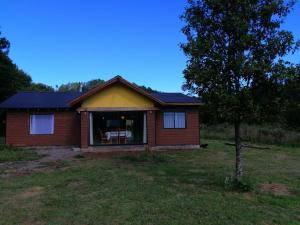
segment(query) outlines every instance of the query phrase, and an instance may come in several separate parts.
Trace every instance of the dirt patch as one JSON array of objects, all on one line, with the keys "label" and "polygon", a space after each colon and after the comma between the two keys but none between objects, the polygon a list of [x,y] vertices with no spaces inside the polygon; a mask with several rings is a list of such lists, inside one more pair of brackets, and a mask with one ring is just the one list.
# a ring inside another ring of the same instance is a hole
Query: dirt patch
[{"label": "dirt patch", "polygon": [[261,190],[265,192],[269,192],[275,195],[276,196],[291,196],[292,194],[292,193],[288,187],[289,186],[283,185],[285,184],[275,183],[264,183],[266,184],[261,184]]},{"label": "dirt patch", "polygon": [[54,169],[63,168],[67,166],[64,162],[69,161],[75,160],[74,157],[79,153],[74,151],[70,148],[62,149],[64,148],[58,148],[56,149],[33,149],[38,155],[42,156],[40,159],[32,161],[24,161],[10,162],[0,163],[0,178],[7,178],[17,176],[21,176],[31,174],[35,172],[46,172],[54,170]]},{"label": "dirt patch", "polygon": [[22,222],[22,225],[42,225],[47,224],[45,222],[41,221],[35,221],[33,218],[33,221],[30,220]]},{"label": "dirt patch", "polygon": [[66,167],[65,163],[62,161],[53,161],[45,162],[47,161],[42,162],[37,160],[37,161],[17,162],[12,163],[8,163],[5,165],[0,165],[0,169],[2,169],[0,173],[0,178],[7,178],[11,177],[29,175],[36,172],[47,172]]},{"label": "dirt patch", "polygon": [[75,189],[85,187],[86,185],[86,183],[84,181],[80,180],[71,180],[67,185],[67,186]]},{"label": "dirt patch", "polygon": [[19,198],[24,199],[35,198],[40,196],[43,192],[43,188],[39,186],[36,186],[32,187],[28,189],[27,189],[18,195]]},{"label": "dirt patch", "polygon": [[243,193],[243,197],[247,200],[250,201],[254,201],[255,199],[254,194],[250,192],[246,192],[248,193]]},{"label": "dirt patch", "polygon": [[5,178],[5,177],[18,176],[22,176],[31,174],[31,172],[23,170],[23,171],[16,169],[7,169],[9,170],[5,170],[1,173],[0,177]]},{"label": "dirt patch", "polygon": [[288,156],[285,154],[279,153],[281,154],[276,154],[275,157],[276,161],[277,160],[283,161],[288,159]]}]

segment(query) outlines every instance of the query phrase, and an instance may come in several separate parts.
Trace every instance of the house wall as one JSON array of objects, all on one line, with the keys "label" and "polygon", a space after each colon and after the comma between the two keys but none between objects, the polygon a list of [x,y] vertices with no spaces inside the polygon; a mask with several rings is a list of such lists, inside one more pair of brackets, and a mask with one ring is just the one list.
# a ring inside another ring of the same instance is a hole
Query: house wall
[{"label": "house wall", "polygon": [[6,118],[6,144],[17,146],[43,146],[76,145],[76,146],[80,144],[80,115],[75,111],[46,111],[48,112],[39,111],[40,114],[47,113],[54,113],[54,134],[50,135],[30,135],[30,112],[24,111],[8,111]]},{"label": "house wall", "polygon": [[87,148],[89,144],[88,140],[89,134],[89,123],[88,112],[84,111],[80,113],[80,138],[81,136],[80,143],[80,147],[83,148]]},{"label": "house wall", "polygon": [[[196,107],[192,108],[177,107],[175,108],[164,108],[160,111],[156,111],[156,125],[155,136],[156,138],[155,145],[159,146],[160,145],[200,145],[199,116],[199,111]],[[165,129],[163,126],[163,111],[173,111],[186,112],[186,128],[180,129]]]},{"label": "house wall", "polygon": [[156,115],[156,111],[147,111],[147,142],[149,146],[155,146],[156,144]]},{"label": "house wall", "polygon": [[[20,111],[8,111],[6,121],[6,143],[15,146],[54,146],[75,145],[84,148],[88,147],[88,113],[82,111],[80,115],[75,111],[40,111],[37,113],[54,113],[55,116],[54,121],[54,135],[30,135],[30,114],[34,112]],[[200,142],[199,137],[199,114],[197,108],[187,108],[177,107],[175,108],[166,108],[156,111],[147,111],[147,138],[149,146],[178,145],[199,145]],[[163,128],[163,111],[175,111],[186,112],[186,128],[182,129],[167,129]]]},{"label": "house wall", "polygon": [[114,84],[110,86],[84,100],[81,106],[83,108],[96,108],[100,107],[107,108],[124,108],[135,107],[139,108],[144,107],[153,107],[154,103],[149,99],[133,90],[121,84]]}]

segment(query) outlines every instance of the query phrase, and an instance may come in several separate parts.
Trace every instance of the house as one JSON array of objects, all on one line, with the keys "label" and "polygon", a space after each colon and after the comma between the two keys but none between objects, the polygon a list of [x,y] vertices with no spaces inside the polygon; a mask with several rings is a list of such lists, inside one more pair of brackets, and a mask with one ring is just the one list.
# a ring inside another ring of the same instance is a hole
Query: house
[{"label": "house", "polygon": [[151,147],[162,146],[173,146],[198,147],[200,141],[199,134],[199,107],[201,103],[197,98],[178,93],[148,93],[136,85],[127,81],[120,76],[117,76],[85,93],[77,92],[20,92],[9,98],[1,104],[0,108],[6,110],[6,144],[17,146],[79,146],[83,148],[101,145],[143,145],[147,144]]}]

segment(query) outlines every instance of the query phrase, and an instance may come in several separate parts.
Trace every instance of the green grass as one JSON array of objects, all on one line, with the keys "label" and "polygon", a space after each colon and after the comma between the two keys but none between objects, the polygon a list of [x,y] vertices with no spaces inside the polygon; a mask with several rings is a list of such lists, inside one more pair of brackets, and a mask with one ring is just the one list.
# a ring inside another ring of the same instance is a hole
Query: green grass
[{"label": "green grass", "polygon": [[[280,126],[275,124],[271,125],[253,125],[243,124],[241,127],[241,136],[243,141],[253,143],[270,144],[274,144],[278,145],[296,147],[300,147],[300,132],[295,131],[293,130],[289,130]],[[226,124],[207,125],[203,124],[201,130],[201,138],[217,140],[229,140],[234,141],[234,129],[232,125]]]},{"label": "green grass", "polygon": [[[244,152],[244,166],[245,176],[255,189],[248,193],[233,192],[226,190],[224,182],[226,177],[230,176],[234,167],[234,152],[232,147],[226,146],[221,142],[209,140],[202,140],[209,144],[208,148],[201,150],[167,153],[155,153],[160,155],[147,157],[143,155],[109,158],[94,160],[83,159],[71,163],[68,167],[45,173],[37,173],[30,175],[4,179],[0,179],[0,224],[173,224],[224,224],[246,225],[251,224],[300,224],[300,153],[299,148],[293,148],[272,146],[271,150],[248,150]],[[277,196],[259,191],[259,184],[273,182],[285,184],[290,188],[293,194],[289,196]]]},{"label": "green grass", "polygon": [[11,146],[5,146],[4,144],[0,144],[0,163],[6,162],[25,161],[35,160],[41,157],[37,155],[37,153],[29,149],[16,148]]}]

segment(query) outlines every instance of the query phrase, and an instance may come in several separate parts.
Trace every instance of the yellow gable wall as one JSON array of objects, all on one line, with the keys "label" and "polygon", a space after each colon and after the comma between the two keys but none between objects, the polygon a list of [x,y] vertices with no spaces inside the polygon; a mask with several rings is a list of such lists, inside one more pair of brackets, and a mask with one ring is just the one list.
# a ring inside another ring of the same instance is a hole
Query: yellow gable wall
[{"label": "yellow gable wall", "polygon": [[102,90],[86,99],[82,104],[82,108],[97,107],[114,108],[119,107],[117,108],[137,107],[135,108],[144,107],[153,107],[154,105],[152,101],[144,96],[125,86],[120,84],[114,84]]}]

